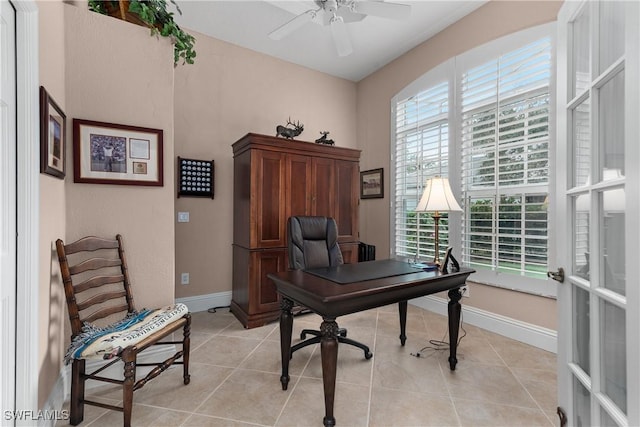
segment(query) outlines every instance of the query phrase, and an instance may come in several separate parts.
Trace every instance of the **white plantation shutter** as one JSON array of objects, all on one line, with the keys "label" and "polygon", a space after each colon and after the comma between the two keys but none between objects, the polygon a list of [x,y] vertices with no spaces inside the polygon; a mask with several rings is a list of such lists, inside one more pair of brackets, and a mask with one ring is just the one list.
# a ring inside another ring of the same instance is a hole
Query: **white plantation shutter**
[{"label": "white plantation shutter", "polygon": [[554,24],[546,24],[502,38],[452,59],[422,76],[392,99],[392,241],[392,256],[412,258],[418,253],[423,260],[433,258],[433,222],[430,214],[422,212],[418,223],[415,210],[427,178],[440,175],[448,177],[464,212],[450,224],[446,218],[441,223],[441,247],[447,247],[450,238],[455,254],[464,264],[477,269],[471,280],[547,295],[555,295],[555,288],[546,281],[548,250],[548,207],[551,99],[550,90]]},{"label": "white plantation shutter", "polygon": [[460,80],[461,100],[460,136],[462,145],[461,188],[464,210],[462,229],[463,263],[479,270],[489,270],[494,273],[508,273],[530,278],[545,279],[547,269],[547,202],[549,175],[549,139],[551,56],[551,40],[547,37],[531,43],[463,72]]},{"label": "white plantation shutter", "polygon": [[[447,176],[448,166],[449,122],[449,81],[442,81],[410,97],[399,101],[395,107],[395,181],[395,254],[399,256],[413,257],[417,255],[425,260],[434,258],[434,225],[429,213],[420,213],[420,222],[418,222],[415,210],[421,196],[426,180],[433,176]],[[443,219],[440,229],[440,240],[445,248],[448,237],[447,220]]]}]

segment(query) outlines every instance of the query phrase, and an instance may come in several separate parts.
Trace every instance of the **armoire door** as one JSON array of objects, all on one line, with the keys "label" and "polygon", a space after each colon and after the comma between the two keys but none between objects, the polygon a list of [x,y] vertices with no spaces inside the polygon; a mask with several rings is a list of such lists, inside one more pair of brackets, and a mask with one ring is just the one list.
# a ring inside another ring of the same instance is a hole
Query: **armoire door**
[{"label": "armoire door", "polygon": [[288,154],[286,164],[287,168],[286,173],[286,195],[287,218],[291,216],[306,216],[311,214],[312,196],[313,187],[312,182],[312,158],[309,156]]},{"label": "armoire door", "polygon": [[256,213],[254,222],[257,229],[255,235],[256,242],[252,242],[252,247],[261,248],[281,247],[286,246],[286,219],[285,190],[286,154],[277,152],[256,150],[252,152],[252,161],[255,165],[252,169],[252,187],[257,190],[250,196],[258,198],[251,204]]},{"label": "armoire door", "polygon": [[266,250],[251,251],[250,258],[250,283],[258,284],[255,287],[255,292],[251,293],[250,300],[250,310],[251,314],[260,313],[277,313],[271,317],[276,318],[279,311],[279,300],[277,290],[274,282],[267,277],[268,274],[276,273],[286,271],[288,267],[287,260],[286,249],[270,249]]},{"label": "armoire door", "polygon": [[333,217],[335,213],[335,162],[333,159],[319,158],[314,157],[312,161],[312,177],[313,189],[311,198],[312,215],[320,216]]}]

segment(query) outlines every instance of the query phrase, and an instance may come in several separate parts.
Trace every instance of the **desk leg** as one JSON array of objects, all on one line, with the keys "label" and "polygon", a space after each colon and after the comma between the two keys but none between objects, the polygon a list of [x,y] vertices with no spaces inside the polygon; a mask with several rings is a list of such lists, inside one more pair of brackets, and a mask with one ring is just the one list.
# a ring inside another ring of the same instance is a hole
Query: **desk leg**
[{"label": "desk leg", "polygon": [[333,413],[335,392],[337,363],[338,349],[338,326],[334,318],[323,318],[320,330],[322,336],[321,341],[321,355],[325,403],[325,416],[323,420],[324,427],[333,427],[336,423]]},{"label": "desk leg", "polygon": [[450,349],[450,354],[449,361],[451,370],[455,370],[457,362],[456,354],[459,331],[461,308],[460,301],[462,297],[462,294],[458,288],[449,290],[448,295],[450,299],[448,306],[449,337]]},{"label": "desk leg", "polygon": [[401,329],[399,338],[403,347],[406,341],[406,330],[407,308],[407,301],[402,301],[398,303],[399,312],[400,328]]},{"label": "desk leg", "polygon": [[281,301],[280,330],[282,373],[280,380],[283,390],[287,390],[288,384],[290,378],[288,372],[289,362],[291,358],[291,344],[293,320],[292,310],[293,304],[292,300],[283,297]]}]

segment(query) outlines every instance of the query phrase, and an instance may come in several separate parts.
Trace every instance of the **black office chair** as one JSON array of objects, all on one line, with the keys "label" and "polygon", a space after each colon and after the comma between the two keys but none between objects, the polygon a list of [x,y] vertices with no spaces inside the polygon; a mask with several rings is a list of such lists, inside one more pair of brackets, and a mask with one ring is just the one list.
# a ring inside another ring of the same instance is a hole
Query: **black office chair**
[{"label": "black office chair", "polygon": [[[296,270],[300,269],[333,266],[343,264],[343,257],[337,242],[337,225],[333,218],[317,216],[293,216],[288,219],[288,244],[289,268]],[[320,343],[321,339],[320,331],[305,329],[301,332],[300,339],[303,341],[291,347],[291,355],[296,351],[309,345]],[[372,355],[368,346],[348,338],[346,329],[340,328],[338,332],[338,342],[355,346],[363,350],[366,359],[370,359]],[[314,336],[306,340],[307,334]]]}]

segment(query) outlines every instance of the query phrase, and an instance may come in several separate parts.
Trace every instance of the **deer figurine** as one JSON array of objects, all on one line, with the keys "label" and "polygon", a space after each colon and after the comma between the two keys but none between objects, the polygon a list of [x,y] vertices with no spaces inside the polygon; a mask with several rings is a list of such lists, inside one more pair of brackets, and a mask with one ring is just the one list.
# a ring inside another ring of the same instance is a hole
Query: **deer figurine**
[{"label": "deer figurine", "polygon": [[330,145],[334,145],[334,141],[332,139],[328,139],[327,136],[330,132],[326,131],[321,131],[320,134],[323,135],[319,138],[315,140],[315,143]]},{"label": "deer figurine", "polygon": [[[287,126],[278,125],[276,128],[276,136],[281,136],[287,139],[292,139],[302,133],[304,129],[304,124],[300,125],[298,121],[295,124],[291,122],[290,117],[287,122]],[[293,128],[286,127],[290,125],[295,127]]]}]

